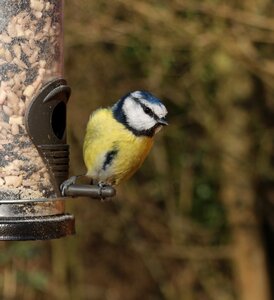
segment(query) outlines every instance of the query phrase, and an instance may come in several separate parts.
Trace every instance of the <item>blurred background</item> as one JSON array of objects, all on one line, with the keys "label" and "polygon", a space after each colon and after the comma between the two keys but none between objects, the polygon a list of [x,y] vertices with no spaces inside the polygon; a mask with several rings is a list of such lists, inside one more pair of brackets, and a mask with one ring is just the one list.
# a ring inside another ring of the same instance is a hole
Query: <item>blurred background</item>
[{"label": "blurred background", "polygon": [[132,179],[118,188],[116,198],[111,202],[102,203],[84,198],[69,202],[67,210],[76,216],[77,235],[58,240],[37,242],[0,242],[0,299],[29,299],[156,300],[160,299],[175,300],[273,300],[273,282],[274,160],[274,3],[270,0],[227,1],[221,0],[169,0],[109,1],[71,0],[65,2],[65,76],[73,90],[68,109],[68,139],[71,146],[71,174],[82,174],[85,170],[82,158],[82,143],[89,114],[98,107],[110,106],[126,92],[138,89],[148,90],[163,100],[169,111],[168,118],[170,125],[158,134],[156,143],[144,165]]}]

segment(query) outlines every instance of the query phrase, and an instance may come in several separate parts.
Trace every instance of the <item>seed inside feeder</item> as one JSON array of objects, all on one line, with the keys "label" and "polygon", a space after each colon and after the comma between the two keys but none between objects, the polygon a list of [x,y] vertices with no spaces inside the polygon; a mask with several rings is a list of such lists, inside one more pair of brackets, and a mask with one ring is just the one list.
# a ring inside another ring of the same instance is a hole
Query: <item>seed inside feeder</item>
[{"label": "seed inside feeder", "polygon": [[1,7],[0,16],[0,199],[32,199],[48,197],[56,197],[45,165],[26,132],[24,121],[25,110],[42,85],[55,78],[62,77],[62,64],[61,9],[61,0],[24,0],[18,1],[0,0]]}]

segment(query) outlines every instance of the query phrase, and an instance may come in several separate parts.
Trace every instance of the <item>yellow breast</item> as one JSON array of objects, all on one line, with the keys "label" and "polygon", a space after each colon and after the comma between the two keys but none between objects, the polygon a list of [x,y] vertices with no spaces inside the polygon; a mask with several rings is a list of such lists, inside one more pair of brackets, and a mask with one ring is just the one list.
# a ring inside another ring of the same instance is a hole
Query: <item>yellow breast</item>
[{"label": "yellow breast", "polygon": [[[142,136],[136,136],[123,125],[115,120],[110,109],[99,109],[91,116],[87,126],[87,130],[83,149],[84,159],[87,169],[87,175],[96,180],[111,184],[118,184],[122,181],[130,177],[140,167],[150,150],[153,144],[153,138]],[[112,150],[114,154],[109,165],[106,165],[106,159],[107,155]]]}]

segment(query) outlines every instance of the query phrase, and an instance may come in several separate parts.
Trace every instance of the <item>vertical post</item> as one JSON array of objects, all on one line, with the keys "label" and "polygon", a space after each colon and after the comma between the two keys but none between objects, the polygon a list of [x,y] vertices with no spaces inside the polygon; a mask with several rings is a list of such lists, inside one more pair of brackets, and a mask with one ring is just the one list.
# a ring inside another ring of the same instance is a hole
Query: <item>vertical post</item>
[{"label": "vertical post", "polygon": [[[62,176],[66,176],[68,164],[68,150],[64,151],[65,135],[65,105],[68,98],[68,89],[59,90],[52,94],[52,90],[64,85],[65,80],[56,80],[63,77],[63,0],[20,0],[16,1],[4,0],[0,9],[0,239],[43,239],[60,237],[74,232],[74,220],[72,216],[64,214],[65,209],[63,201],[58,200],[59,190],[54,175],[58,173],[52,171],[50,162],[58,157],[58,162],[64,162]],[[46,136],[41,137],[46,149],[40,152],[41,145],[35,145],[35,137],[29,135],[27,128],[34,118],[38,119],[34,126]],[[51,98],[44,107],[40,96],[41,107],[38,113],[35,109],[28,121],[25,115],[33,108],[34,100],[41,91],[45,91],[42,96],[47,97],[47,93],[51,93]],[[42,129],[53,125],[57,128],[52,129],[55,134],[56,139],[52,142],[51,134]],[[46,147],[52,143],[59,144],[62,151],[56,152],[56,148]],[[45,90],[44,86],[48,86],[53,79],[53,87]],[[41,156],[48,149],[46,158]],[[62,124],[60,132],[59,120]]]},{"label": "vertical post", "polygon": [[246,166],[245,162],[252,162],[252,156],[250,155],[251,149],[251,142],[248,129],[249,119],[248,112],[243,108],[233,103],[226,108],[226,115],[221,132],[224,138],[220,138],[219,141],[222,153],[222,170],[223,174],[222,178],[221,195],[227,209],[229,223],[231,227],[231,231],[233,242],[233,251],[232,255],[234,262],[234,267],[237,286],[240,300],[270,300],[270,295],[269,284],[267,274],[266,260],[264,251],[262,238],[260,232],[260,226],[255,205],[255,195],[254,191],[252,173]]}]

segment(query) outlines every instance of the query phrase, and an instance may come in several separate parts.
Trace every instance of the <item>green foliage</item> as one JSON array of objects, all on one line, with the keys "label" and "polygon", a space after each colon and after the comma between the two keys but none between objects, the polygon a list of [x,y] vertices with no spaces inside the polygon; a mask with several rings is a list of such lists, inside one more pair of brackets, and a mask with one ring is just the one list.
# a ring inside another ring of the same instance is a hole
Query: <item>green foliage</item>
[{"label": "green foliage", "polygon": [[[195,184],[195,187],[193,199],[193,204],[191,212],[192,217],[211,229],[216,230],[224,230],[224,226],[226,225],[226,218],[224,209],[222,204],[218,201],[217,194],[218,189],[212,183],[208,182],[201,181],[201,182]],[[218,234],[223,233],[223,231]]]},{"label": "green foliage", "polygon": [[5,250],[0,252],[0,264],[3,265],[10,262],[14,259],[26,259],[26,260],[37,257],[39,254],[41,249],[36,245],[34,244],[26,243],[12,242]]},{"label": "green foliage", "polygon": [[21,284],[25,285],[33,289],[40,291],[45,291],[48,285],[49,277],[49,275],[40,270],[36,271],[19,271],[17,275],[18,279],[18,283]]}]

